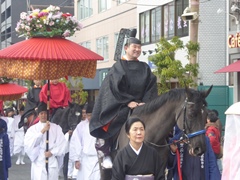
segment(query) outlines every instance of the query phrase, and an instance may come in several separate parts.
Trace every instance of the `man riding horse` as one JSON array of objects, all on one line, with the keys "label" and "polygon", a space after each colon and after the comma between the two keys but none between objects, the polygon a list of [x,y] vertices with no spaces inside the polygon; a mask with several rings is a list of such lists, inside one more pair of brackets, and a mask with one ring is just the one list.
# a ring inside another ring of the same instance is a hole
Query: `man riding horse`
[{"label": "man riding horse", "polygon": [[100,89],[99,94],[93,109],[92,118],[90,122],[90,131],[91,135],[97,138],[96,147],[98,153],[98,157],[103,159],[102,167],[107,169],[112,167],[112,163],[110,157],[110,147],[112,144],[113,138],[120,130],[120,129],[127,119],[127,118],[130,113],[135,107],[140,106],[148,102],[149,102],[157,97],[157,88],[156,77],[151,71],[147,63],[139,61],[138,59],[141,54],[141,41],[134,37],[130,37],[127,41],[124,48],[126,55],[117,61],[113,66],[104,80]]}]

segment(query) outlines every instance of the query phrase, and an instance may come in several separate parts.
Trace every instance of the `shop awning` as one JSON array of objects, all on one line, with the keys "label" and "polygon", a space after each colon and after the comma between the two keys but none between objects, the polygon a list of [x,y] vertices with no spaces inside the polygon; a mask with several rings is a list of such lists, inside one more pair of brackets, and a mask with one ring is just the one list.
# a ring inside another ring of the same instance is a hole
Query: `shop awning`
[{"label": "shop awning", "polygon": [[236,72],[240,72],[240,60],[237,61],[231,64],[220,69],[213,73],[221,73]]}]

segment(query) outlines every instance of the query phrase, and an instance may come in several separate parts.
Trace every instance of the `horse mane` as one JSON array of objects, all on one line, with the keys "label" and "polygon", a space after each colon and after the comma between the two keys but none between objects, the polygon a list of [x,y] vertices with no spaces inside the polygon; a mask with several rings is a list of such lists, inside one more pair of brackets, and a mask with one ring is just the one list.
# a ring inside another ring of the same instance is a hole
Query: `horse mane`
[{"label": "horse mane", "polygon": [[[134,114],[142,115],[143,114],[150,114],[154,112],[166,103],[169,102],[178,102],[184,98],[186,97],[186,92],[185,88],[175,88],[177,89],[172,89],[169,91],[157,97],[157,98],[142,106],[140,106],[135,109],[134,110]],[[205,98],[202,97],[200,91],[195,90],[193,89],[189,89],[190,93],[194,96],[191,97],[193,98],[192,101],[198,104],[199,102],[203,102],[204,105],[207,106],[207,102],[206,102]],[[197,108],[199,108],[198,106]]]}]

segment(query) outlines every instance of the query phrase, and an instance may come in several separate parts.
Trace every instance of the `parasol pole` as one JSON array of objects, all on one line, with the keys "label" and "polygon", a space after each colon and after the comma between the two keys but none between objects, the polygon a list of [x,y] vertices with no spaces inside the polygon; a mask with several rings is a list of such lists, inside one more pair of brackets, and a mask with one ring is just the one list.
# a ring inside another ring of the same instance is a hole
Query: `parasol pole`
[{"label": "parasol pole", "polygon": [[[50,112],[50,80],[47,80],[48,89],[47,90],[47,119],[49,122]],[[49,129],[46,133],[46,153],[49,149]],[[48,175],[48,157],[46,157],[46,165],[47,177]]]}]

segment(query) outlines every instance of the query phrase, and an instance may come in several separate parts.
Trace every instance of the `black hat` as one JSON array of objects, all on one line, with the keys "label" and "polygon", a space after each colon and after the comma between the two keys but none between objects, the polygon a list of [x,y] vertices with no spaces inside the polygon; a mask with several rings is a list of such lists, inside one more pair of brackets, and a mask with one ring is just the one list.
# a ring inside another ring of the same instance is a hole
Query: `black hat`
[{"label": "black hat", "polygon": [[4,108],[4,112],[7,116],[8,114],[8,113],[13,111],[14,113],[15,109],[14,107],[9,107],[5,109]]},{"label": "black hat", "polygon": [[127,45],[134,44],[140,44],[141,46],[141,41],[138,39],[134,37],[130,37],[127,41],[126,45],[127,43]]},{"label": "black hat", "polygon": [[92,113],[94,105],[94,102],[91,102],[87,104],[86,113]]},{"label": "black hat", "polygon": [[24,107],[25,109],[24,105],[22,105],[19,110],[22,111],[24,111]]},{"label": "black hat", "polygon": [[40,102],[38,106],[37,113],[38,111],[38,114],[43,111],[47,111],[47,104],[43,102]]}]

